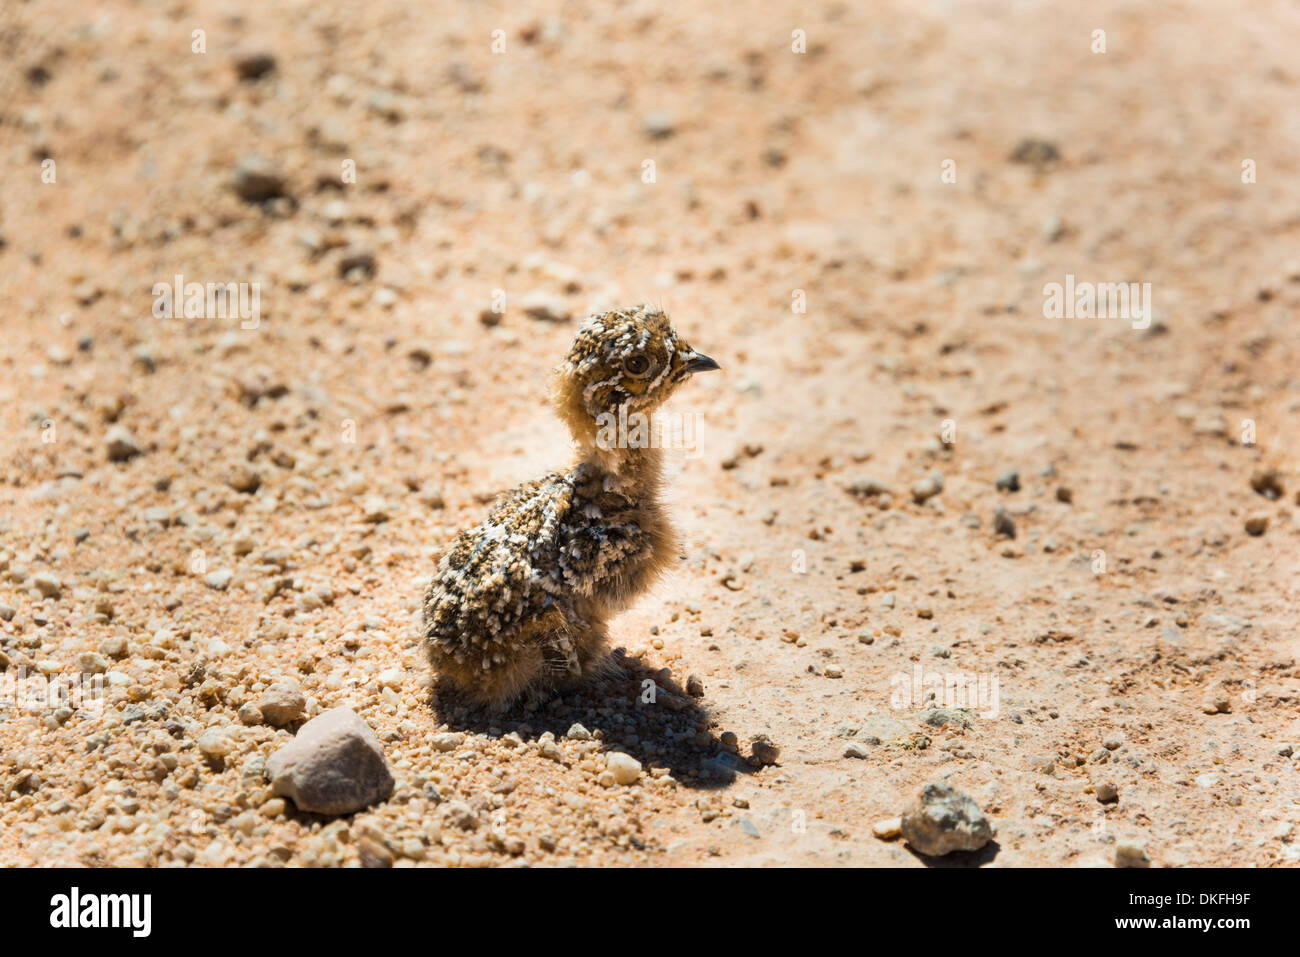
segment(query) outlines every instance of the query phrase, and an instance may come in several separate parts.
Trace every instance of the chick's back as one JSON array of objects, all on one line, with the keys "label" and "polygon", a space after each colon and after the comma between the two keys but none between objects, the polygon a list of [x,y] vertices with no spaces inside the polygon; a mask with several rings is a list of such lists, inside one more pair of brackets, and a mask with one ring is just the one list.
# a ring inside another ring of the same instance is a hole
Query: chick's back
[{"label": "chick's back", "polygon": [[436,650],[460,659],[474,653],[491,655],[492,646],[509,640],[521,624],[544,613],[559,597],[559,529],[570,511],[574,489],[573,476],[558,471],[520,486],[499,499],[481,525],[460,532],[440,564],[425,600],[425,638]]}]

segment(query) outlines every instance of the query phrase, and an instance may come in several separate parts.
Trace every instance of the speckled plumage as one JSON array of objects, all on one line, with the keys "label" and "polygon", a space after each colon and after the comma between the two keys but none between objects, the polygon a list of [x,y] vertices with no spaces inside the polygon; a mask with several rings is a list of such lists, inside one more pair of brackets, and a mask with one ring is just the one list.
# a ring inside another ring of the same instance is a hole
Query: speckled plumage
[{"label": "speckled plumage", "polygon": [[459,534],[441,562],[424,602],[424,647],[435,670],[474,699],[494,705],[506,705],[523,695],[538,697],[599,670],[607,652],[606,620],[622,609],[664,569],[676,548],[673,532],[659,501],[660,449],[607,447],[597,436],[601,415],[651,414],[691,373],[718,367],[680,340],[661,311],[639,307],[590,317],[580,330],[553,381],[553,402],[581,449],[577,464],[565,471],[549,473],[500,497],[482,524]]}]

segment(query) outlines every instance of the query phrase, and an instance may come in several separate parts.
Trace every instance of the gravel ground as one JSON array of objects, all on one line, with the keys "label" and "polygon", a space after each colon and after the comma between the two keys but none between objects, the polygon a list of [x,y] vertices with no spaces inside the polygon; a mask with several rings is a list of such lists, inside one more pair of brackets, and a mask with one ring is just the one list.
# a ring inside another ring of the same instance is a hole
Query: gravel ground
[{"label": "gravel ground", "polygon": [[[744,864],[1108,866],[1149,856],[1153,864],[1295,866],[1300,857],[1300,676],[1295,613],[1299,567],[1300,168],[1294,4],[1065,5],[940,3],[692,5],[308,4],[47,2],[0,10],[0,237],[0,682],[100,681],[103,693],[71,704],[0,710],[0,865],[417,866]],[[681,333],[725,368],[673,400],[703,421],[695,448],[670,452],[670,496],[684,542],[677,569],[613,626],[623,673],[526,713],[484,714],[431,691],[417,644],[420,599],[441,550],[499,491],[566,462],[565,434],[545,404],[546,377],[586,313],[645,300],[664,305]],[[338,818],[307,813],[273,790],[265,765],[315,715],[350,706],[376,734],[395,780],[390,796]],[[968,831],[995,841],[954,858],[924,859],[899,838],[899,815],[934,781],[970,797]],[[1152,283],[1153,321],[1044,317],[1044,285],[1079,281]],[[177,275],[186,283],[250,283],[245,315],[159,305]],[[942,690],[970,680],[975,701]]]}]

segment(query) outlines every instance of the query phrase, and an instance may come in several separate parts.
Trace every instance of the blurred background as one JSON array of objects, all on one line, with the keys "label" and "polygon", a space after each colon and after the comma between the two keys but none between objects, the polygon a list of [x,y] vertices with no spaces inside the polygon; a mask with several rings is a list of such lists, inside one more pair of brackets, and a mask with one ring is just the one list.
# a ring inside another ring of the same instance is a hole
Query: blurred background
[{"label": "blurred background", "polygon": [[[983,726],[964,773],[998,794],[1015,863],[1067,863],[1098,852],[1091,799],[1058,794],[1065,818],[1040,818],[1032,783],[997,783],[1028,751],[1086,753],[1116,724],[1144,725],[1143,765],[1114,827],[1140,827],[1171,863],[1277,862],[1295,845],[1254,842],[1259,816],[1292,814],[1274,788],[1227,809],[1228,790],[1166,785],[1231,752],[1226,780],[1261,760],[1257,732],[1220,726],[1213,756],[1199,703],[1209,687],[1255,688],[1254,717],[1278,735],[1300,733],[1283,704],[1294,691],[1300,250],[1300,9],[1294,2],[891,2],[827,3],[164,2],[9,0],[0,18],[0,488],[5,648],[28,658],[70,656],[116,634],[143,642],[161,626],[193,636],[138,670],[142,686],[220,641],[230,674],[344,654],[358,621],[372,621],[371,657],[412,677],[395,708],[375,690],[375,721],[414,740],[436,726],[420,696],[410,621],[440,548],[500,490],[566,461],[565,435],[545,406],[546,377],[587,313],[644,300],[664,306],[681,333],[726,370],[674,400],[704,418],[700,457],[672,459],[671,494],[684,531],[682,570],[621,624],[628,648],[706,680],[714,724],[785,742],[785,791],[754,822],[801,802],[868,816],[923,779],[938,754],[888,758],[888,774],[847,788],[835,726],[889,709],[888,677],[945,650],[943,667],[1002,676],[1002,712],[1051,710],[1053,721]],[[684,799],[654,797],[689,857],[711,842],[726,859],[840,863],[833,820],[803,843],[714,833]],[[1152,322],[1044,316],[1044,288],[1067,281],[1151,283]],[[890,844],[852,845],[851,861],[910,863]],[[1198,838],[1157,811],[1176,792]],[[343,693],[322,683],[301,673],[325,706]],[[61,578],[59,595],[34,585],[43,569]],[[942,494],[911,491],[938,471]],[[523,816],[553,813],[542,797]]]}]

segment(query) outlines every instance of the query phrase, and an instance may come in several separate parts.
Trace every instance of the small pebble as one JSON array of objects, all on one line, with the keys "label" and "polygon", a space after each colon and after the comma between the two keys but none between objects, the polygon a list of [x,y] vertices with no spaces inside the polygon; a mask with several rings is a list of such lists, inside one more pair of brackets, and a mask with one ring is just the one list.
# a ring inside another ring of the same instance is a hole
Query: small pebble
[{"label": "small pebble", "polygon": [[1284,486],[1278,472],[1274,469],[1255,470],[1250,479],[1250,485],[1255,492],[1271,500],[1280,499],[1284,494]]},{"label": "small pebble", "polygon": [[108,669],[108,661],[103,655],[95,652],[87,652],[77,656],[74,663],[75,670],[79,673],[96,675],[105,673]]},{"label": "small pebble", "polygon": [[771,741],[766,735],[755,737],[751,743],[751,763],[764,766],[777,764],[780,754],[780,748]]},{"label": "small pebble", "polygon": [[643,127],[647,136],[652,139],[663,139],[672,136],[675,131],[675,124],[671,116],[664,112],[653,112],[646,116],[643,123]]},{"label": "small pebble", "polygon": [[129,651],[129,646],[126,638],[119,636],[110,636],[102,640],[99,645],[99,651],[103,654],[114,659],[121,659],[126,657]]},{"label": "small pebble", "polygon": [[259,50],[257,51],[243,51],[236,53],[233,59],[236,72],[240,79],[244,81],[256,80],[272,72],[276,65],[275,57],[269,52]]},{"label": "small pebble", "polygon": [[265,158],[254,155],[247,155],[237,162],[234,172],[233,181],[234,189],[241,199],[251,203],[259,203],[285,194],[286,179],[276,166]]},{"label": "small pebble", "polygon": [[1208,714],[1229,713],[1231,709],[1230,699],[1227,695],[1220,693],[1208,699],[1203,703],[1202,708],[1203,713]]},{"label": "small pebble", "polygon": [[50,573],[38,573],[32,577],[32,584],[43,597],[57,599],[62,595],[62,585],[58,577]]},{"label": "small pebble", "polygon": [[233,573],[228,570],[218,570],[207,574],[204,580],[206,585],[210,588],[220,591],[226,590],[233,578]]},{"label": "small pebble", "polygon": [[922,504],[931,498],[941,493],[944,486],[944,475],[940,472],[936,471],[929,476],[913,485],[911,491],[912,498],[916,504]]},{"label": "small pebble", "polygon": [[219,759],[229,754],[232,749],[232,743],[226,735],[218,731],[207,731],[199,737],[197,744],[198,750],[209,759]]},{"label": "small pebble", "polygon": [[876,822],[872,826],[872,832],[875,837],[881,840],[889,841],[895,839],[901,835],[901,817],[893,817]]},{"label": "small pebble", "polygon": [[141,454],[143,450],[128,430],[119,425],[109,429],[105,436],[105,441],[108,460],[112,462],[125,462],[136,456]]},{"label": "small pebble", "polygon": [[635,783],[639,778],[642,768],[641,764],[629,755],[619,752],[612,752],[607,759],[607,768],[613,775],[616,782],[621,785],[629,785]]},{"label": "small pebble", "polygon": [[276,727],[282,727],[302,717],[306,707],[305,697],[297,688],[286,684],[275,684],[262,693],[256,703],[256,708],[260,710],[267,723]]},{"label": "small pebble", "polygon": [[1144,847],[1138,844],[1126,843],[1121,843],[1116,845],[1114,857],[1114,863],[1116,868],[1148,868],[1151,862]]},{"label": "small pebble", "polygon": [[464,739],[464,735],[457,732],[447,732],[434,735],[429,742],[434,749],[441,752],[446,752],[451,751],[460,746]]}]

